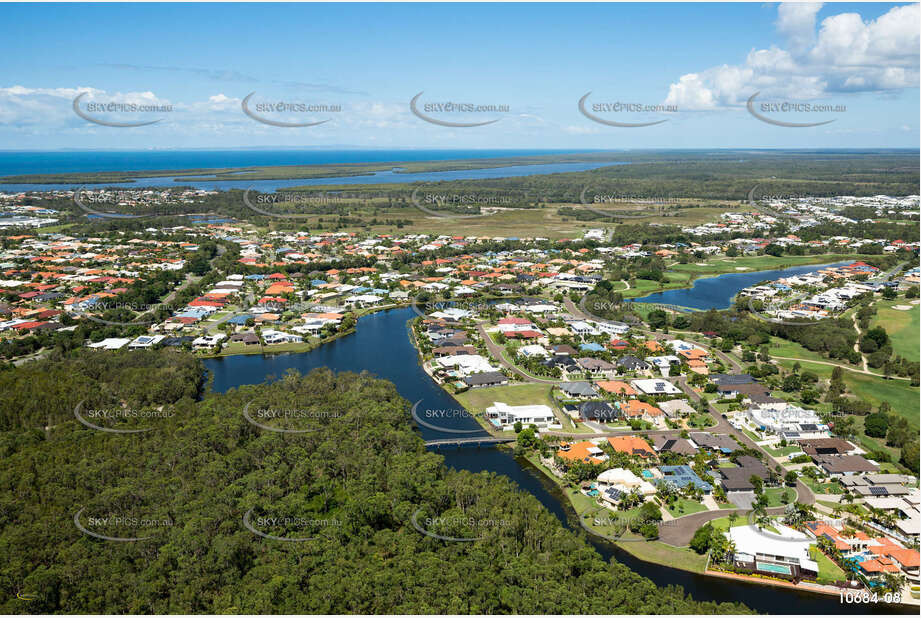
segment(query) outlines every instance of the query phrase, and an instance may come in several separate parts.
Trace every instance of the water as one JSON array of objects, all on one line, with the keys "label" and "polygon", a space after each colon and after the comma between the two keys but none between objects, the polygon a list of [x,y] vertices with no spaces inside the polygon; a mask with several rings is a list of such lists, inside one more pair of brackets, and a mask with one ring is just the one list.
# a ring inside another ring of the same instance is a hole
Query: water
[{"label": "water", "polygon": [[[0,176],[23,174],[45,174],[77,172],[206,169],[259,166],[454,160],[557,154],[569,154],[563,151],[497,150],[419,151],[385,150],[381,151],[217,151],[163,152],[155,151],[139,153],[121,152],[79,153],[63,152],[41,153],[20,153],[0,152]],[[583,171],[627,163],[594,161],[510,166],[487,169],[413,173],[404,173],[394,169],[358,176],[300,179],[268,180],[216,180],[190,181],[186,178],[169,175],[126,182],[104,183],[98,186],[127,188],[188,186],[205,190],[254,189],[264,193],[297,186],[385,184],[485,179]],[[42,184],[0,184],[1,192],[68,190],[83,186],[78,183],[46,183]]]},{"label": "water", "polygon": [[706,310],[711,309],[726,309],[730,307],[736,294],[743,289],[763,281],[800,274],[816,272],[821,269],[851,263],[850,261],[831,264],[816,264],[791,267],[783,269],[750,272],[730,273],[712,277],[696,279],[691,288],[676,289],[650,294],[646,296],[632,299],[632,302],[661,303]]},{"label": "water", "polygon": [[[303,373],[319,367],[328,367],[337,371],[367,371],[393,382],[402,396],[411,402],[421,401],[420,409],[459,409],[458,403],[431,380],[418,363],[418,356],[409,339],[407,321],[416,315],[409,307],[384,311],[361,318],[356,333],[339,339],[306,353],[264,356],[252,355],[207,359],[204,363],[213,376],[213,391],[220,392],[246,384],[254,384],[281,377],[288,369],[295,369]],[[587,539],[605,559],[614,558],[661,587],[672,584],[681,586],[697,600],[737,601],[762,612],[774,613],[831,614],[873,612],[875,607],[840,605],[837,598],[712,578],[641,561],[601,539],[587,534]],[[504,475],[535,497],[568,528],[581,531],[574,513],[559,488],[524,460],[517,460],[506,450],[491,448],[451,448],[440,450],[447,466],[477,472],[486,471]],[[452,429],[475,429],[479,426],[470,418],[453,417],[439,422]],[[423,427],[422,436],[427,439],[452,437]],[[878,611],[893,612],[890,607],[880,607]]]}]

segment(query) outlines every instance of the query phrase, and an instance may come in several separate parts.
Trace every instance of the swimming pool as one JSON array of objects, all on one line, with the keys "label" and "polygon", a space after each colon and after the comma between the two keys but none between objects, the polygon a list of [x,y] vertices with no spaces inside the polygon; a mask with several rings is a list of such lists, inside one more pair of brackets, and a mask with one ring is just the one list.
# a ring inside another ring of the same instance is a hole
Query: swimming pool
[{"label": "swimming pool", "polygon": [[776,564],[765,563],[757,562],[756,565],[757,569],[761,571],[781,574],[788,575],[792,574],[791,568],[788,566]]}]

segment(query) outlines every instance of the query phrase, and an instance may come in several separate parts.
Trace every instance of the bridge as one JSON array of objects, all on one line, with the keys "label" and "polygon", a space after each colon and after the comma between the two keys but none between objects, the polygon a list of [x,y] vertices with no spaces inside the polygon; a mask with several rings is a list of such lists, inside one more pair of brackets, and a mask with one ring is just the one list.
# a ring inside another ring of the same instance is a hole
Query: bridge
[{"label": "bridge", "polygon": [[460,447],[466,445],[486,446],[517,441],[515,437],[503,437],[482,436],[478,437],[444,438],[443,439],[425,440],[426,447],[432,446],[436,447],[445,446],[455,446]]}]

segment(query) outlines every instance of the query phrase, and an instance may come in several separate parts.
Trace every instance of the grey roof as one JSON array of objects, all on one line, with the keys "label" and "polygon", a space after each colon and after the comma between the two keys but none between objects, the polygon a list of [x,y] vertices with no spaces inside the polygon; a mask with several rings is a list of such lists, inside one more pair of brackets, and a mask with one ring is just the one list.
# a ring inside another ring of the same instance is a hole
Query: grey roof
[{"label": "grey roof", "polygon": [[598,393],[592,384],[585,382],[565,382],[559,385],[561,390],[570,396],[589,397],[593,397],[598,395]]},{"label": "grey roof", "polygon": [[755,379],[749,374],[711,374],[709,377],[711,381],[719,385],[730,385],[747,384],[755,382]]},{"label": "grey roof", "polygon": [[616,419],[619,415],[618,411],[612,405],[607,402],[601,401],[589,401],[579,404],[579,410],[580,416],[585,419],[590,420],[610,421]]},{"label": "grey roof", "polygon": [[719,450],[725,453],[730,453],[739,449],[739,444],[728,435],[724,434],[712,434],[708,432],[692,432],[688,435],[696,444],[704,448],[715,450]]},{"label": "grey roof", "polygon": [[629,369],[645,369],[649,367],[649,364],[642,360],[632,355],[625,355],[616,360],[616,365],[619,366]]},{"label": "grey roof", "polygon": [[474,374],[462,379],[465,383],[471,386],[479,386],[489,384],[498,384],[508,380],[508,377],[499,372],[484,372],[482,373]]}]

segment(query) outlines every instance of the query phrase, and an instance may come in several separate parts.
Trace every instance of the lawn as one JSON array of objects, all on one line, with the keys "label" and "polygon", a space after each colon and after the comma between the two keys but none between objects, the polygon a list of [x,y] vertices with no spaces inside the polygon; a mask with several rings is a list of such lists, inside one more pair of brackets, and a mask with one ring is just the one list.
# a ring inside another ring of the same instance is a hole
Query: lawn
[{"label": "lawn", "polygon": [[[784,505],[795,500],[796,492],[794,488],[788,487],[773,487],[763,490],[768,499],[768,507],[775,507]],[[789,493],[792,496],[789,502],[784,499],[785,494]]]},{"label": "lawn", "polygon": [[818,482],[805,475],[801,475],[800,478],[815,494],[842,494],[843,490],[841,486],[838,482]]},{"label": "lawn", "polygon": [[[845,370],[843,374],[844,381],[849,391],[858,397],[867,401],[876,406],[885,401],[889,401],[893,412],[905,417],[915,429],[919,429],[919,414],[921,410],[919,403],[919,388],[911,387],[907,380],[891,380]],[[833,370],[833,366],[810,363],[808,359],[817,359],[818,355],[792,342],[784,342],[781,348],[772,344],[771,355],[788,356],[800,359],[802,370],[814,373],[822,379],[829,379]],[[779,364],[790,369],[796,361],[778,360]]]},{"label": "lawn", "polygon": [[668,511],[673,517],[677,517],[707,510],[705,506],[699,502],[680,497],[674,504],[668,507]]},{"label": "lawn", "polygon": [[780,457],[788,455],[794,452],[797,452],[802,450],[799,446],[795,445],[789,445],[779,448],[772,448],[764,447],[771,455]]},{"label": "lawn", "polygon": [[483,412],[495,402],[500,401],[511,406],[544,404],[550,406],[554,411],[558,419],[562,419],[564,430],[594,435],[590,429],[581,424],[575,422],[565,413],[561,410],[551,395],[552,384],[514,384],[512,385],[472,389],[453,395],[464,408],[472,412]]},{"label": "lawn", "polygon": [[846,578],[844,571],[822,552],[815,547],[809,547],[810,556],[818,565],[818,574],[817,581],[820,583],[830,583],[836,581],[844,581]]},{"label": "lawn", "polygon": [[891,309],[895,305],[909,305],[909,301],[904,298],[892,301],[882,301],[877,304],[877,314],[871,321],[871,327],[883,326],[889,335],[894,353],[910,360],[919,361],[919,336],[921,336],[921,329],[919,329],[919,316],[921,312],[919,305],[912,305],[912,310],[902,311]]},{"label": "lawn", "polygon": [[730,518],[727,516],[715,519],[710,522],[716,530],[725,531],[731,527],[735,527],[748,524],[746,517],[740,515],[730,524]]},{"label": "lawn", "polygon": [[552,385],[536,384],[516,384],[511,385],[471,389],[455,396],[467,410],[476,411],[482,411],[486,408],[492,406],[494,402],[500,401],[512,406],[538,404],[553,405],[550,395]]},{"label": "lawn", "polygon": [[706,413],[702,414],[696,413],[690,416],[688,420],[688,425],[693,428],[702,429],[714,426],[716,422],[710,414]]},{"label": "lawn", "polygon": [[616,543],[619,547],[634,556],[644,561],[692,572],[703,573],[707,560],[706,554],[700,555],[687,548],[676,548],[658,541],[649,542],[626,542]]}]

